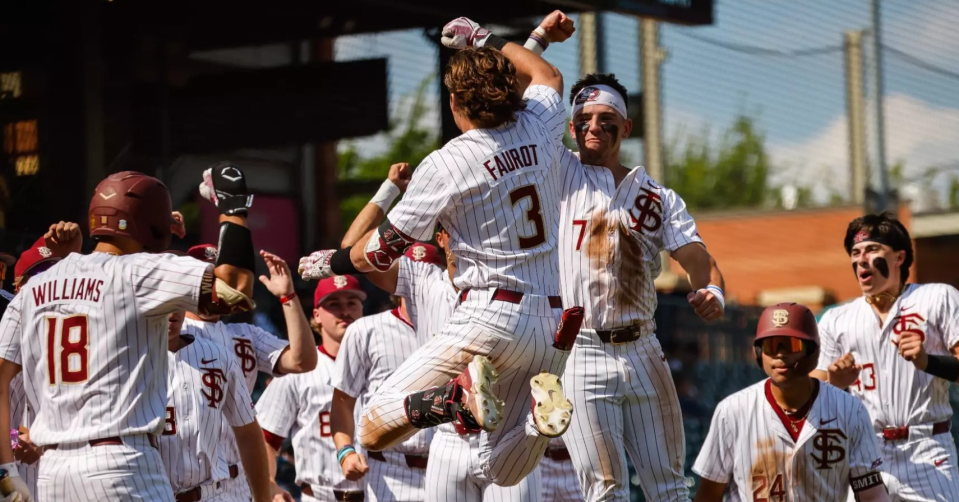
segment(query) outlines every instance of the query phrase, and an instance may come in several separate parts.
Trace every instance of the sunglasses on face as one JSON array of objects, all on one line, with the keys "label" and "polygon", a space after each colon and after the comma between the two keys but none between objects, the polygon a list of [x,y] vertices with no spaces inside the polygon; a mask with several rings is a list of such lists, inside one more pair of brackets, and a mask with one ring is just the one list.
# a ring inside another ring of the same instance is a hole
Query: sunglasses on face
[{"label": "sunglasses on face", "polygon": [[808,341],[799,338],[784,336],[773,336],[762,340],[762,352],[771,357],[778,354],[789,354],[798,353],[806,351]]}]

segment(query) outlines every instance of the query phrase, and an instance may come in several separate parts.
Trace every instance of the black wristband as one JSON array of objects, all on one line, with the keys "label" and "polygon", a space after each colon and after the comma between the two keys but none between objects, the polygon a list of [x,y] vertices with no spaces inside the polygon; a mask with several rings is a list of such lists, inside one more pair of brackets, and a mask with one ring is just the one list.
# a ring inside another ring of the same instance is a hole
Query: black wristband
[{"label": "black wristband", "polygon": [[353,246],[338,250],[330,257],[330,268],[333,273],[337,275],[348,275],[362,273],[356,269],[350,256],[352,247]]},{"label": "black wristband", "polygon": [[951,355],[927,355],[928,361],[926,369],[924,371],[929,374],[946,380],[950,382],[956,382],[959,378],[959,359]]},{"label": "black wristband", "polygon": [[508,42],[508,40],[494,34],[490,34],[487,38],[484,44],[484,47],[490,47],[501,51],[505,46]]},{"label": "black wristband", "polygon": [[250,230],[244,226],[230,222],[223,222],[220,227],[220,237],[218,245],[218,253],[216,267],[225,264],[255,272],[255,254]]}]

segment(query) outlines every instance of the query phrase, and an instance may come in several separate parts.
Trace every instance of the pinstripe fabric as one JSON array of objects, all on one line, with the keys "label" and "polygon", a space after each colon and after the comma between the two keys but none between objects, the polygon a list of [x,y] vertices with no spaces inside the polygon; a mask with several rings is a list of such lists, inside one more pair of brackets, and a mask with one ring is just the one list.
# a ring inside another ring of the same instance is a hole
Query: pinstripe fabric
[{"label": "pinstripe fabric", "polygon": [[62,444],[58,449],[45,452],[39,469],[37,502],[82,502],[99,501],[122,502],[176,502],[158,451],[149,444],[146,435],[126,436],[123,445],[108,445],[92,447],[84,443]]},{"label": "pinstripe fabric", "polygon": [[[23,372],[16,375],[10,384],[11,418],[10,427],[16,429],[22,426],[29,428],[33,419],[33,413],[27,409],[28,405],[23,384]],[[27,484],[28,488],[32,494],[37,494],[37,488],[38,462],[31,464],[17,463],[18,467],[18,472]]]},{"label": "pinstripe fabric", "polygon": [[767,379],[727,397],[717,407],[703,448],[693,467],[694,472],[711,481],[728,484],[729,502],[767,499],[771,502],[842,500],[850,490],[850,480],[874,472],[883,464],[882,455],[865,409],[859,401],[831,385],[822,383],[797,440],[793,439],[766,396]]},{"label": "pinstripe fabric", "polygon": [[194,339],[190,344],[175,352],[169,352],[171,372],[171,383],[165,427],[159,441],[159,450],[175,493],[189,490],[197,486],[214,484],[229,478],[229,467],[221,447],[222,429],[247,425],[255,420],[252,401],[241,370],[228,349],[203,339]]},{"label": "pinstripe fabric", "polygon": [[[582,488],[578,478],[577,473],[571,460],[554,460],[547,457],[541,461],[539,469],[542,475],[542,482],[543,502],[584,502],[585,500]],[[567,449],[566,443],[563,437],[551,439],[548,449]]]},{"label": "pinstripe fabric", "polygon": [[655,334],[623,346],[606,346],[596,336],[595,329],[611,329],[643,323],[653,327],[656,302],[654,280],[661,271],[659,253],[664,250],[672,252],[688,244],[703,243],[681,196],[653,181],[641,166],[631,170],[617,186],[609,169],[582,164],[574,154],[565,151],[560,160],[564,175],[560,225],[560,276],[564,305],[581,305],[585,308],[584,328],[579,335],[562,380],[576,411],[565,437],[588,501],[629,501],[626,452],[631,456],[647,499],[662,501],[689,500],[683,472],[685,452],[681,413],[674,385]]},{"label": "pinstripe fabric", "polygon": [[480,441],[479,435],[460,436],[453,431],[451,426],[444,425],[439,427],[431,445],[430,462],[426,477],[426,502],[541,502],[542,496],[541,468],[536,468],[512,486],[501,486],[475,476],[473,472]]},{"label": "pinstripe fabric", "polygon": [[484,288],[499,288],[541,295],[558,295],[558,265],[556,252],[558,212],[554,210],[559,205],[561,176],[554,166],[560,151],[565,151],[561,142],[565,113],[561,96],[553,89],[537,85],[528,88],[524,96],[528,101],[527,109],[517,114],[517,121],[492,129],[473,129],[459,136],[428,156],[416,169],[404,196],[390,212],[387,218],[397,230],[415,240],[426,241],[431,239],[437,220],[450,233],[450,247],[457,259],[455,283],[459,289]]},{"label": "pinstripe fabric", "polygon": [[495,392],[505,403],[504,417],[498,429],[491,433],[481,433],[478,449],[479,461],[473,470],[475,476],[508,486],[516,483],[534,469],[543,455],[548,439],[539,435],[532,421],[529,379],[541,371],[562,373],[567,353],[554,349],[550,343],[558,323],[559,309],[552,309],[546,297],[525,295],[519,304],[491,300],[492,290],[471,290],[467,300],[458,306],[443,332],[429,341],[392,374],[364,408],[359,435],[364,445],[386,435],[399,437],[394,444],[412,435],[417,430],[409,425],[402,402],[409,392],[441,385],[460,374],[472,356],[477,354],[488,356],[501,375]]},{"label": "pinstripe fabric", "polygon": [[406,465],[403,454],[387,451],[382,453],[387,461],[368,459],[369,471],[365,477],[367,481],[366,495],[368,501],[385,502],[420,502],[425,500],[425,469],[413,468]]},{"label": "pinstripe fabric", "polygon": [[[877,435],[885,427],[928,427],[937,422],[952,420],[952,408],[949,402],[949,382],[916,369],[914,365],[900,356],[894,342],[903,331],[918,331],[924,334],[924,349],[928,354],[947,355],[959,341],[959,291],[946,284],[910,284],[892,306],[884,325],[880,325],[878,316],[862,297],[825,312],[819,326],[822,345],[818,369],[828,371],[828,365],[849,351],[863,368],[858,379],[849,389],[850,394],[862,400],[872,419],[872,425]],[[890,493],[902,500],[959,500],[959,474],[953,437],[947,433],[935,436],[887,443],[882,446],[887,460],[887,471],[891,477]],[[933,462],[946,460],[938,468]]]},{"label": "pinstripe fabric", "polygon": [[408,313],[419,338],[425,343],[429,338],[441,332],[458,301],[456,292],[449,278],[447,271],[431,264],[411,260],[401,256],[398,266],[398,274],[395,295],[402,297],[406,300]]},{"label": "pinstripe fabric", "polygon": [[[166,351],[167,314],[179,310],[196,310],[203,278],[211,266],[190,258],[163,254],[139,254],[116,256],[104,253],[88,255],[71,254],[42,274],[33,278],[13,301],[0,323],[0,356],[34,370],[25,374],[24,385],[28,400],[38,412],[30,435],[37,445],[82,441],[105,437],[152,433],[160,431],[165,411],[168,375]],[[66,333],[62,327],[67,319],[72,319]],[[66,377],[83,379],[79,382],[65,381]],[[77,316],[86,316],[85,321],[78,321]],[[55,353],[49,353],[48,346],[54,347]]]}]

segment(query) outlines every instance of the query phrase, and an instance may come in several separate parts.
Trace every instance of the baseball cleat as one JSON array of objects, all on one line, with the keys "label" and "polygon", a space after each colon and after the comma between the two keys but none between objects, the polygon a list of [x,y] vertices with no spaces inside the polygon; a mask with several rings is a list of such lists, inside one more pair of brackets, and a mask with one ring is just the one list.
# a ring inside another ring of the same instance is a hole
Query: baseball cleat
[{"label": "baseball cleat", "polygon": [[470,413],[477,426],[489,432],[494,431],[499,425],[502,419],[504,402],[498,399],[493,390],[493,386],[497,383],[498,375],[490,360],[484,356],[476,355],[457,380],[463,390],[462,401],[464,406]]},{"label": "baseball cleat", "polygon": [[571,421],[571,416],[573,412],[573,407],[570,401],[565,397],[559,377],[544,371],[530,379],[532,398],[532,412],[535,424],[540,433],[544,436],[552,438],[561,436],[567,429]]}]

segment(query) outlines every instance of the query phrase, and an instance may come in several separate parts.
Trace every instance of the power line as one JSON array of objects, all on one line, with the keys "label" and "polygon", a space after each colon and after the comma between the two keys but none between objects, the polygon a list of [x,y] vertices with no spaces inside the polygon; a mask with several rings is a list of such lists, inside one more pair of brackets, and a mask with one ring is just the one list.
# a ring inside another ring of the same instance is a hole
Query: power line
[{"label": "power line", "polygon": [[814,56],[840,52],[844,49],[842,45],[834,45],[792,50],[786,50],[772,49],[765,47],[729,42],[694,34],[682,29],[673,31],[673,32],[698,41],[718,46],[730,50],[755,56],[778,57],[785,57],[790,58]]},{"label": "power line", "polygon": [[959,79],[959,73],[948,70],[933,64],[895,48],[887,45],[882,45],[883,50],[887,51],[892,55],[909,64],[950,78]]}]

